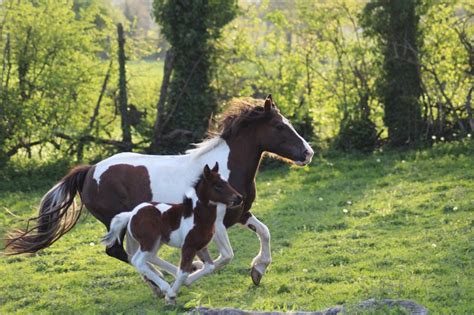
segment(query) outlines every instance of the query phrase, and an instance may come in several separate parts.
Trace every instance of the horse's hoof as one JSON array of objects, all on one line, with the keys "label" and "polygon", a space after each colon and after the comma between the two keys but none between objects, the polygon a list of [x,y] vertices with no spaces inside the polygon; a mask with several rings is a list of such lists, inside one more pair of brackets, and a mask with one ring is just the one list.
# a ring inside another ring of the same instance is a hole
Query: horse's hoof
[{"label": "horse's hoof", "polygon": [[196,271],[203,268],[204,266],[203,262],[199,261],[194,261],[192,264],[192,272]]},{"label": "horse's hoof", "polygon": [[255,285],[259,285],[263,275],[262,274],[262,273],[258,271],[255,267],[252,267],[251,272],[251,276],[252,280]]}]

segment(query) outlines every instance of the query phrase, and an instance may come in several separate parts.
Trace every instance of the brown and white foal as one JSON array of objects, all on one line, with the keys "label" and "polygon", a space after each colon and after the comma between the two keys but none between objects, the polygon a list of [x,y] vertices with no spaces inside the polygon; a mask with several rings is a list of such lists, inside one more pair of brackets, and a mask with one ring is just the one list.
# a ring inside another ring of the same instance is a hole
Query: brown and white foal
[{"label": "brown and white foal", "polygon": [[[218,169],[218,163],[211,169],[206,165],[201,176],[196,184],[185,196],[181,204],[172,204],[151,202],[138,205],[130,212],[124,212],[117,215],[112,219],[110,231],[102,240],[105,245],[111,246],[119,239],[122,232],[127,224],[127,240],[139,243],[139,249],[132,255],[131,262],[143,276],[154,282],[166,295],[166,301],[171,304],[175,303],[176,293],[189,276],[193,281],[213,271],[214,264],[206,249],[214,234],[214,227],[218,205],[224,207],[240,205],[243,197],[219,176]],[[174,284],[171,286],[153,270],[148,264],[160,260],[156,255],[162,243],[182,249],[180,266]],[[191,274],[193,260],[196,254],[204,261],[204,267]]]}]

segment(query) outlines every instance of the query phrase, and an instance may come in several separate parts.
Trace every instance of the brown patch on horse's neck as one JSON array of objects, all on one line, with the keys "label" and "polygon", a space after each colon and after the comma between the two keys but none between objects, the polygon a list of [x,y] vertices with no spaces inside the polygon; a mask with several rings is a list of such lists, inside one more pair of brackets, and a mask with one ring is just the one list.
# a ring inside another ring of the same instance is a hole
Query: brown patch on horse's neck
[{"label": "brown patch on horse's neck", "polygon": [[[230,150],[228,162],[228,167],[230,171],[230,176],[229,180],[234,188],[236,188],[239,192],[243,192],[244,187],[253,183],[257,171],[263,154],[263,151],[257,141],[255,135],[255,128],[250,127],[245,130],[242,130],[237,137],[226,140],[228,147],[229,145]],[[235,174],[239,174],[240,179],[236,178]]]}]

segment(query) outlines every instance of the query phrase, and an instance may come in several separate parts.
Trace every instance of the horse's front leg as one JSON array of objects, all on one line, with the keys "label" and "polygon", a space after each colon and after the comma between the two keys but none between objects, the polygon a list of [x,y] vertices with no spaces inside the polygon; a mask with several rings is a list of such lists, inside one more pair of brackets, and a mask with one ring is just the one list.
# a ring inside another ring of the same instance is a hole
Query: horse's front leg
[{"label": "horse's front leg", "polygon": [[259,238],[260,242],[260,250],[257,256],[253,260],[251,264],[251,277],[255,285],[259,285],[260,282],[267,268],[271,262],[270,233],[268,228],[265,224],[260,221],[253,215],[249,213],[250,215],[246,221],[241,223],[247,227],[251,230],[256,233]]},{"label": "horse's front leg", "polygon": [[226,228],[222,222],[220,222],[215,224],[215,234],[213,240],[216,245],[219,252],[219,256],[214,262],[215,270],[217,270],[228,264],[234,258],[234,253],[230,243]]}]

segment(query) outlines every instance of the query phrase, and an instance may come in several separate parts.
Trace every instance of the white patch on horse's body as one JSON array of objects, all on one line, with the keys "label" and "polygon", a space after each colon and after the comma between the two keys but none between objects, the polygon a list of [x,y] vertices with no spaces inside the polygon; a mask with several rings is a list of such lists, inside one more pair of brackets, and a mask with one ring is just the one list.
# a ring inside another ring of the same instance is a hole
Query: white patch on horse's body
[{"label": "white patch on horse's body", "polygon": [[219,137],[215,137],[207,139],[199,143],[192,144],[196,147],[195,148],[186,150],[185,154],[189,154],[195,156],[193,157],[198,157],[210,151],[218,146],[221,142],[225,142],[223,139],[218,136]]},{"label": "white patch on horse's body", "polygon": [[188,235],[189,231],[194,227],[194,215],[190,215],[192,216],[186,218],[182,217],[181,218],[180,224],[179,228],[171,232],[170,237],[170,238],[167,244],[172,247],[181,248],[183,245],[187,235]]},{"label": "white patch on horse's body", "polygon": [[172,208],[172,206],[168,204],[164,203],[160,203],[155,206],[161,213],[163,213]]},{"label": "white patch on horse's body", "polygon": [[188,150],[186,155],[148,155],[133,153],[120,153],[113,156],[98,163],[95,168],[93,176],[100,188],[100,177],[112,166],[122,164],[134,166],[143,166],[147,169],[150,180],[152,195],[151,201],[169,203],[180,203],[183,196],[187,191],[197,180],[202,172],[202,169],[206,164],[213,165],[218,162],[220,166],[220,175],[224,180],[228,180],[230,171],[227,166],[230,149],[226,142],[219,137],[215,137],[204,141],[200,144],[196,144],[197,148]]}]

